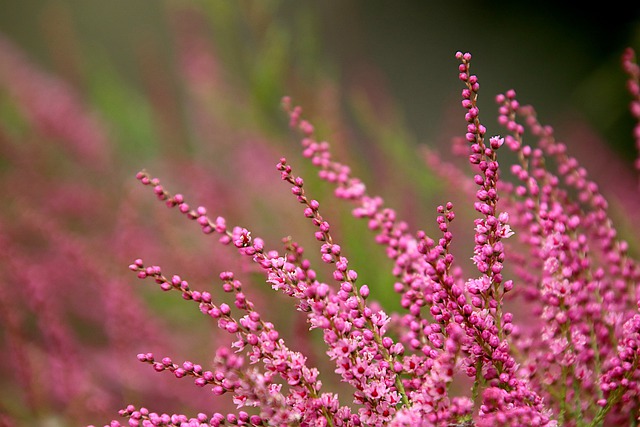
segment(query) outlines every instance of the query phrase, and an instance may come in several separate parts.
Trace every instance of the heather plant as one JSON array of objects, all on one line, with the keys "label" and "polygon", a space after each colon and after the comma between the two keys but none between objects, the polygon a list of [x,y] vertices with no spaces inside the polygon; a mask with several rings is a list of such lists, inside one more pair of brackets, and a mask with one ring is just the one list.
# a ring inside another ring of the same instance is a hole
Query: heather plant
[{"label": "heather plant", "polygon": [[[457,52],[466,134],[453,148],[467,159],[471,174],[453,164],[438,162],[439,155],[429,150],[427,159],[448,183],[474,199],[473,242],[466,243],[473,263],[470,270],[453,255],[457,233],[452,232],[457,209],[449,200],[437,207],[437,235],[413,229],[378,197],[369,194],[363,181],[346,165],[335,159],[330,147],[288,97],[282,100],[291,128],[300,134],[303,155],[317,168],[319,177],[334,187],[334,196],[354,204],[352,215],[365,221],[390,260],[401,310],[393,314],[375,300],[375,287],[361,278],[349,259],[349,242],[338,241],[330,220],[287,158],[280,158],[275,167],[311,225],[322,263],[315,268],[302,247],[291,237],[284,238],[280,247],[255,235],[249,228],[229,225],[227,219],[179,193],[170,192],[160,180],[143,169],[136,178],[166,204],[262,270],[262,279],[248,287],[231,271],[220,272],[217,286],[231,297],[224,299],[189,278],[189,271],[171,271],[138,258],[128,267],[137,277],[178,295],[214,321],[230,338],[209,361],[175,360],[171,355],[142,352],[136,358],[156,371],[187,379],[216,396],[231,396],[236,412],[171,415],[131,404],[119,412],[129,425],[214,426],[226,425],[273,426],[577,426],[636,425],[640,420],[639,372],[640,320],[638,293],[640,267],[628,243],[621,239],[610,216],[607,200],[550,126],[540,123],[533,108],[520,104],[513,89],[497,96],[498,122],[504,136],[490,134],[478,106],[479,82],[471,70],[471,54]],[[275,313],[250,297],[250,287],[265,285],[290,298],[311,331],[319,331],[334,372],[346,387],[338,393],[326,385],[308,350],[286,342],[270,317]],[[638,67],[631,49],[623,57],[634,117],[638,118]],[[508,149],[516,161],[509,168],[499,161]],[[321,278],[326,269],[330,280]]]},{"label": "heather plant", "polygon": [[[5,199],[0,215],[0,425],[82,425],[110,420],[127,401],[123,424],[374,425],[483,425],[523,423],[535,412],[565,425],[632,424],[636,399],[629,368],[634,368],[632,333],[624,329],[636,310],[631,292],[637,282],[637,212],[620,179],[615,180],[624,200],[602,194],[569,152],[576,148],[556,142],[551,128],[541,126],[532,108],[519,106],[513,92],[498,99],[504,144],[485,136],[476,103],[477,88],[462,57],[470,135],[454,142],[455,160],[422,147],[429,167],[419,171],[405,123],[395,123],[392,99],[367,68],[367,79],[341,86],[326,77],[327,62],[313,55],[318,43],[309,17],[292,29],[282,27],[277,2],[213,2],[208,6],[167,2],[168,39],[126,40],[137,50],[130,74],[140,73],[138,87],[119,73],[101,49],[67,24],[64,2],[55,2],[41,21],[47,26],[54,70],[39,63],[4,36],[0,36],[0,173]],[[313,129],[289,99],[284,104],[293,128],[302,135],[303,157],[282,137],[287,124],[274,105],[286,90],[315,118]],[[154,209],[144,187],[132,184],[133,167],[144,165],[184,195],[168,193],[147,171],[138,177],[175,209]],[[638,119],[638,70],[630,50],[623,59],[634,103],[630,112]],[[217,239],[197,239],[176,209],[243,255],[217,248]],[[354,220],[326,195],[332,186],[337,196],[355,203]],[[137,274],[169,291],[166,295],[147,285],[133,286],[129,265]],[[423,199],[440,190],[442,207],[425,211]],[[467,177],[470,147],[493,150],[474,153],[479,161]],[[176,291],[199,306],[199,311],[175,302]],[[383,250],[371,248],[366,229],[371,228]],[[293,197],[277,185],[277,172],[294,191]],[[366,133],[367,150],[357,150],[358,131]],[[228,227],[220,216],[252,228]],[[517,158],[513,175],[503,165]],[[385,197],[369,196],[363,183]],[[139,256],[161,268],[132,260]],[[331,146],[318,138],[331,134]],[[160,61],[170,51],[171,65]],[[314,256],[317,240],[322,263]]]}]

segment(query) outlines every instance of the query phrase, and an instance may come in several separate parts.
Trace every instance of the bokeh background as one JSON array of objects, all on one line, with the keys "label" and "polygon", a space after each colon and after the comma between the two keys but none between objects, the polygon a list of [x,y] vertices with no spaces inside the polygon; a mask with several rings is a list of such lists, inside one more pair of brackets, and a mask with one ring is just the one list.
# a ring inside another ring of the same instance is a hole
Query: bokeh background
[{"label": "bokeh background", "polygon": [[[639,201],[628,196],[638,183],[632,167],[636,155],[620,54],[627,45],[640,50],[640,7],[608,2],[606,7],[572,7],[554,2],[495,2],[267,1],[24,1],[0,4],[0,178],[4,198],[0,214],[0,424],[62,426],[108,423],[125,404],[148,405],[155,411],[190,413],[220,411],[230,403],[190,384],[158,373],[136,361],[136,353],[147,352],[206,363],[217,346],[230,340],[178,296],[163,294],[128,271],[127,265],[137,257],[190,280],[194,287],[220,293],[217,273],[236,270],[260,308],[279,307],[268,314],[294,347],[322,366],[323,350],[290,300],[273,295],[255,267],[198,230],[198,226],[154,200],[153,193],[136,182],[135,173],[144,167],[174,192],[182,192],[189,201],[250,230],[279,250],[281,237],[290,235],[304,246],[310,259],[318,259],[312,229],[273,166],[285,155],[321,205],[354,268],[388,309],[397,308],[389,262],[364,225],[350,217],[350,205],[333,200],[331,187],[315,179],[315,171],[299,153],[298,135],[289,131],[287,118],[280,108],[281,96],[290,95],[333,148],[333,153],[416,229],[434,230],[435,205],[453,199],[462,211],[460,240],[465,242],[464,210],[472,205],[427,168],[418,148],[423,143],[447,156],[451,139],[464,133],[455,51],[470,51],[481,85],[480,112],[491,133],[499,133],[493,96],[514,87],[521,101],[535,105],[543,122],[550,124],[609,196],[615,218],[637,252]],[[328,366],[322,380],[338,388]],[[465,260],[472,254],[472,245],[458,248]]]}]

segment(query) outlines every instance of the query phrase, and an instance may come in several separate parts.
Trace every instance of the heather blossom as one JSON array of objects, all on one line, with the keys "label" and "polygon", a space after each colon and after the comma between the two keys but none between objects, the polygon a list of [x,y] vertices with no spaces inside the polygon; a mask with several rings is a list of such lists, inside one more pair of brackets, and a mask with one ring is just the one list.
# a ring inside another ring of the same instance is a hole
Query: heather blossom
[{"label": "heather blossom", "polygon": [[[333,158],[329,143],[319,140],[313,125],[303,117],[302,110],[287,97],[282,100],[292,128],[299,132],[304,156],[319,170],[319,177],[335,187],[334,196],[354,204],[353,216],[364,219],[393,264],[394,287],[403,312],[390,313],[374,300],[374,287],[364,283],[349,261],[349,242],[337,242],[330,221],[287,159],[281,158],[275,167],[312,225],[320,260],[330,271],[327,282],[300,245],[287,236],[279,250],[247,228],[229,225],[226,218],[210,213],[210,208],[190,203],[182,194],[170,192],[160,180],[143,170],[136,177],[164,203],[199,225],[204,234],[217,236],[219,242],[254,263],[262,271],[265,284],[292,299],[312,330],[321,332],[327,356],[340,380],[351,388],[350,397],[329,390],[305,355],[289,348],[266,312],[250,299],[233,271],[219,273],[219,287],[232,297],[230,303],[216,301],[215,294],[189,282],[188,271],[167,273],[159,266],[137,259],[128,267],[139,277],[191,302],[230,336],[230,344],[220,346],[211,361],[174,361],[170,356],[141,353],[136,358],[156,371],[189,380],[217,396],[231,395],[236,412],[171,416],[131,404],[119,412],[129,426],[475,426],[576,426],[635,425],[640,419],[640,319],[638,293],[640,266],[609,216],[607,199],[550,127],[540,123],[532,107],[520,105],[512,89],[496,97],[503,136],[493,136],[479,111],[479,78],[471,72],[471,54],[456,53],[466,128],[464,153],[472,175],[451,164],[437,170],[437,154],[429,152],[428,162],[448,181],[472,197],[474,241],[468,248],[474,271],[466,271],[454,257],[455,236],[451,229],[457,209],[448,201],[437,207],[437,236],[410,227],[343,164]],[[628,76],[632,115],[638,120],[638,68],[630,49],[622,57]],[[501,152],[510,149],[518,160],[508,168],[501,165]]]}]

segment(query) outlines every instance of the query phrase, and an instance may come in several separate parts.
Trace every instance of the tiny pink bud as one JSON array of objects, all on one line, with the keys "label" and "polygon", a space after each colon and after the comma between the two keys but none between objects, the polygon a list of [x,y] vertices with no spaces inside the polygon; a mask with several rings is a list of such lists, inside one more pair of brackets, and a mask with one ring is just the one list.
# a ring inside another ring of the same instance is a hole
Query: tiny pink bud
[{"label": "tiny pink bud", "polygon": [[365,300],[369,295],[370,291],[368,286],[367,285],[363,285],[360,289],[360,294]]},{"label": "tiny pink bud", "polygon": [[504,143],[504,139],[498,136],[495,136],[490,138],[490,145],[493,150],[500,148],[503,144]]}]

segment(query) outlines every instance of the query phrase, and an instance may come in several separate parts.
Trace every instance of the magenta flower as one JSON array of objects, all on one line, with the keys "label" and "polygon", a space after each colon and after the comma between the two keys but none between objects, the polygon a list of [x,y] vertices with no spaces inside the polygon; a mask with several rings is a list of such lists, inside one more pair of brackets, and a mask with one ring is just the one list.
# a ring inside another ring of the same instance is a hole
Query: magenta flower
[{"label": "magenta flower", "polygon": [[[364,219],[393,263],[394,289],[398,294],[402,313],[388,313],[375,300],[377,287],[363,282],[348,259],[349,242],[337,242],[330,222],[285,157],[275,166],[312,225],[323,269],[330,271],[326,283],[292,238],[284,238],[284,249],[278,250],[246,228],[229,226],[225,218],[210,216],[208,208],[188,204],[183,195],[169,193],[158,179],[143,171],[136,176],[142,184],[151,187],[157,198],[198,224],[204,234],[217,236],[219,241],[258,266],[270,288],[292,298],[312,329],[321,333],[328,358],[341,382],[349,387],[350,396],[339,395],[322,382],[320,370],[304,355],[289,348],[269,317],[274,313],[259,312],[232,271],[219,274],[220,287],[232,298],[220,303],[210,292],[198,289],[181,276],[165,274],[161,268],[136,259],[129,267],[141,279],[147,279],[193,303],[231,337],[229,345],[219,347],[212,362],[200,364],[142,353],[137,358],[159,372],[169,372],[177,378],[187,378],[216,396],[229,395],[238,412],[193,415],[161,414],[130,405],[120,412],[131,426],[449,426],[596,426],[640,422],[640,322],[639,303],[640,267],[609,216],[607,201],[576,160],[568,155],[568,146],[556,140],[552,129],[538,122],[534,109],[519,104],[513,90],[497,96],[499,123],[506,135],[489,137],[478,106],[479,81],[471,71],[471,54],[458,52],[465,124],[466,157],[471,168],[470,176],[452,166],[442,170],[443,178],[471,196],[476,219],[468,225],[475,235],[469,245],[473,271],[465,271],[453,255],[455,208],[450,201],[437,207],[437,237],[420,230],[412,231],[380,197],[369,195],[363,181],[353,176],[350,168],[333,159],[328,142],[317,140],[315,130],[289,98],[282,100],[292,127],[301,133],[303,153],[319,171],[319,177],[335,187],[335,196],[354,203],[353,216]],[[631,50],[624,52],[623,64],[630,77],[631,113],[638,120],[638,69]],[[516,154],[516,163],[507,169],[498,162],[506,148]],[[437,167],[434,153],[429,153],[429,162]]]}]

